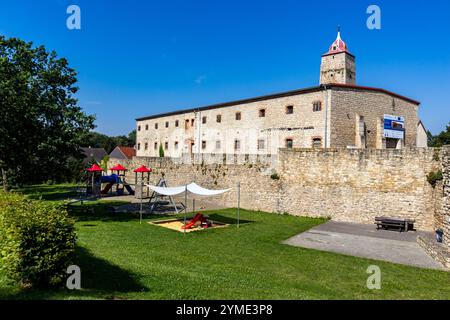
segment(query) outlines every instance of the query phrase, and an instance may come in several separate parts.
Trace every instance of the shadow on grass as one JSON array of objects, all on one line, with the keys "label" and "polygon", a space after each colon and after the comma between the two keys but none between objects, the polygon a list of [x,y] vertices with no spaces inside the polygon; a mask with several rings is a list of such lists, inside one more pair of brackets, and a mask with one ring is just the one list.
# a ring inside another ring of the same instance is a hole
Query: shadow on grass
[{"label": "shadow on grass", "polygon": [[63,200],[71,197],[75,197],[77,194],[77,186],[73,185],[38,185],[36,186],[28,186],[13,190],[15,191],[28,196],[31,199],[39,200],[40,199],[50,201]]},{"label": "shadow on grass", "polygon": [[117,266],[112,264],[108,261],[95,256],[88,250],[78,246],[76,252],[77,256],[77,262],[81,269],[82,275],[82,288],[86,290],[91,290],[108,293],[113,292],[123,293],[130,292],[143,292],[147,290],[137,281],[132,273]]},{"label": "shadow on grass", "polygon": [[37,300],[54,299],[58,300],[71,298],[88,299],[123,299],[120,294],[141,292],[145,292],[149,291],[137,281],[135,276],[130,272],[112,264],[108,261],[95,256],[88,250],[81,247],[77,247],[75,264],[79,266],[81,270],[81,290],[55,289],[44,290],[40,289],[19,289],[16,287],[9,290],[5,288],[0,288],[0,300]]},{"label": "shadow on grass", "polygon": [[139,218],[139,214],[134,212],[126,213],[121,213],[115,212],[113,208],[124,203],[122,202],[109,201],[107,202],[85,202],[84,204],[78,203],[75,205],[68,205],[68,210],[69,214],[79,222],[88,221],[118,222],[126,222],[140,219]]},{"label": "shadow on grass", "polygon": [[[232,217],[224,216],[220,214],[216,213],[206,213],[209,217],[211,220],[220,222],[225,223],[231,225],[236,225],[237,223],[237,217]],[[254,223],[254,221],[248,220],[244,220],[240,219],[239,222],[240,226],[241,225],[243,224]]]}]

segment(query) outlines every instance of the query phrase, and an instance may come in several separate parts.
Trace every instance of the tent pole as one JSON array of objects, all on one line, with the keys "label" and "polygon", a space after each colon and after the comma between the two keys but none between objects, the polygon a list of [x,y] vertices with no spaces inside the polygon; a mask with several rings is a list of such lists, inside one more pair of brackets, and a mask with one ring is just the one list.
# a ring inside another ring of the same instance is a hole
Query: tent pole
[{"label": "tent pole", "polygon": [[185,202],[186,206],[184,212],[184,236],[186,233],[186,228],[187,212],[188,205],[187,200],[187,184],[185,187]]},{"label": "tent pole", "polygon": [[237,228],[239,228],[240,212],[240,182],[238,182],[237,185],[238,196],[237,198],[238,202],[237,215]]},{"label": "tent pole", "polygon": [[[140,194],[141,192],[140,199],[140,224],[142,224],[143,204],[143,177],[141,180],[141,187]],[[137,174],[136,175],[137,177]]]}]

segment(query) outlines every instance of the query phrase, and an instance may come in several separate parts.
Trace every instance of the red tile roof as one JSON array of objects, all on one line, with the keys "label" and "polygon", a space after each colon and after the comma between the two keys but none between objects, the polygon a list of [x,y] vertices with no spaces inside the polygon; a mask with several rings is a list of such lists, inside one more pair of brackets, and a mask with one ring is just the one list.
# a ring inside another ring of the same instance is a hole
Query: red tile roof
[{"label": "red tile roof", "polygon": [[119,146],[117,147],[128,159],[132,159],[135,155],[136,157],[136,150],[132,147],[128,147]]}]

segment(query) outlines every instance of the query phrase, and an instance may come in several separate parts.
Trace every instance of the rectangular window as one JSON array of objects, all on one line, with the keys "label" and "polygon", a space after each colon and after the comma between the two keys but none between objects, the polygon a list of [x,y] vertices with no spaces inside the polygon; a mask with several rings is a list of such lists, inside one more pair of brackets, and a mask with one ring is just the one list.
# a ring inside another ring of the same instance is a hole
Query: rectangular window
[{"label": "rectangular window", "polygon": [[265,109],[260,109],[259,112],[259,117],[265,117]]},{"label": "rectangular window", "polygon": [[265,140],[261,139],[260,138],[257,142],[257,146],[258,150],[264,150],[265,148]]},{"label": "rectangular window", "polygon": [[155,129],[158,129],[158,123],[155,123]]},{"label": "rectangular window", "polygon": [[164,149],[167,150],[168,150],[168,142],[165,142],[165,146]]},{"label": "rectangular window", "polygon": [[158,144],[156,141],[154,144],[154,150],[157,150],[158,148]]},{"label": "rectangular window", "polygon": [[175,127],[179,127],[179,120],[176,120],[175,123]]},{"label": "rectangular window", "polygon": [[189,122],[188,118],[185,122],[185,129],[187,130],[189,127]]},{"label": "rectangular window", "polygon": [[203,140],[202,143],[202,149],[205,150],[206,148],[206,141]]},{"label": "rectangular window", "polygon": [[194,119],[191,119],[191,126],[194,127]]},{"label": "rectangular window", "polygon": [[138,131],[141,131],[141,126],[139,125],[138,127]]},{"label": "rectangular window", "polygon": [[168,128],[169,127],[169,123],[167,120],[165,123],[165,127]]},{"label": "rectangular window", "polygon": [[207,122],[207,117],[205,116],[203,117],[202,118],[202,124],[206,124]]},{"label": "rectangular window", "polygon": [[234,143],[234,149],[235,151],[239,151],[240,149],[240,140],[235,140]]},{"label": "rectangular window", "polygon": [[216,121],[217,123],[221,123],[221,119],[222,119],[220,114],[216,116]]},{"label": "rectangular window", "polygon": [[321,148],[322,146],[322,142],[321,138],[313,138],[312,143],[312,147],[315,148]]},{"label": "rectangular window", "polygon": [[140,143],[138,143],[137,148],[139,151],[140,149],[140,145],[141,147]]},{"label": "rectangular window", "polygon": [[321,101],[317,101],[313,103],[313,112],[318,112],[322,110],[322,108]]},{"label": "rectangular window", "polygon": [[291,149],[293,148],[293,139],[286,139],[286,148]]},{"label": "rectangular window", "polygon": [[174,146],[174,147],[177,151],[178,147],[178,141],[175,141]]},{"label": "rectangular window", "polygon": [[148,149],[148,143],[145,143],[144,148],[146,152]]},{"label": "rectangular window", "polygon": [[287,106],[286,109],[286,114],[293,114],[294,110],[294,108],[291,104],[291,106]]},{"label": "rectangular window", "polygon": [[216,150],[220,150],[221,146],[221,141],[219,140],[217,140],[215,146]]},{"label": "rectangular window", "polygon": [[236,112],[235,117],[236,120],[241,120],[241,112]]},{"label": "rectangular window", "polygon": [[145,130],[148,130],[149,128],[148,124],[146,125],[145,126]]}]

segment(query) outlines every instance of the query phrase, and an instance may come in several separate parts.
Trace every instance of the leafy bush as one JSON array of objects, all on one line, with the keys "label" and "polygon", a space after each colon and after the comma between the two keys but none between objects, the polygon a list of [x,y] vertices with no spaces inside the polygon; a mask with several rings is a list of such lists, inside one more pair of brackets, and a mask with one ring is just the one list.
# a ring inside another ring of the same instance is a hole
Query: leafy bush
[{"label": "leafy bush", "polygon": [[279,180],[280,179],[279,175],[275,172],[274,171],[271,175],[271,179],[275,180]]},{"label": "leafy bush", "polygon": [[42,201],[31,200],[21,195],[0,192],[0,267],[7,275],[11,279],[27,287],[47,287],[59,285],[66,276],[66,269],[73,262],[76,237],[73,220],[68,215],[66,210],[59,205]]},{"label": "leafy bush", "polygon": [[427,176],[427,180],[434,188],[436,185],[437,181],[439,181],[443,180],[443,174],[441,170],[439,170],[435,172],[430,172]]}]

